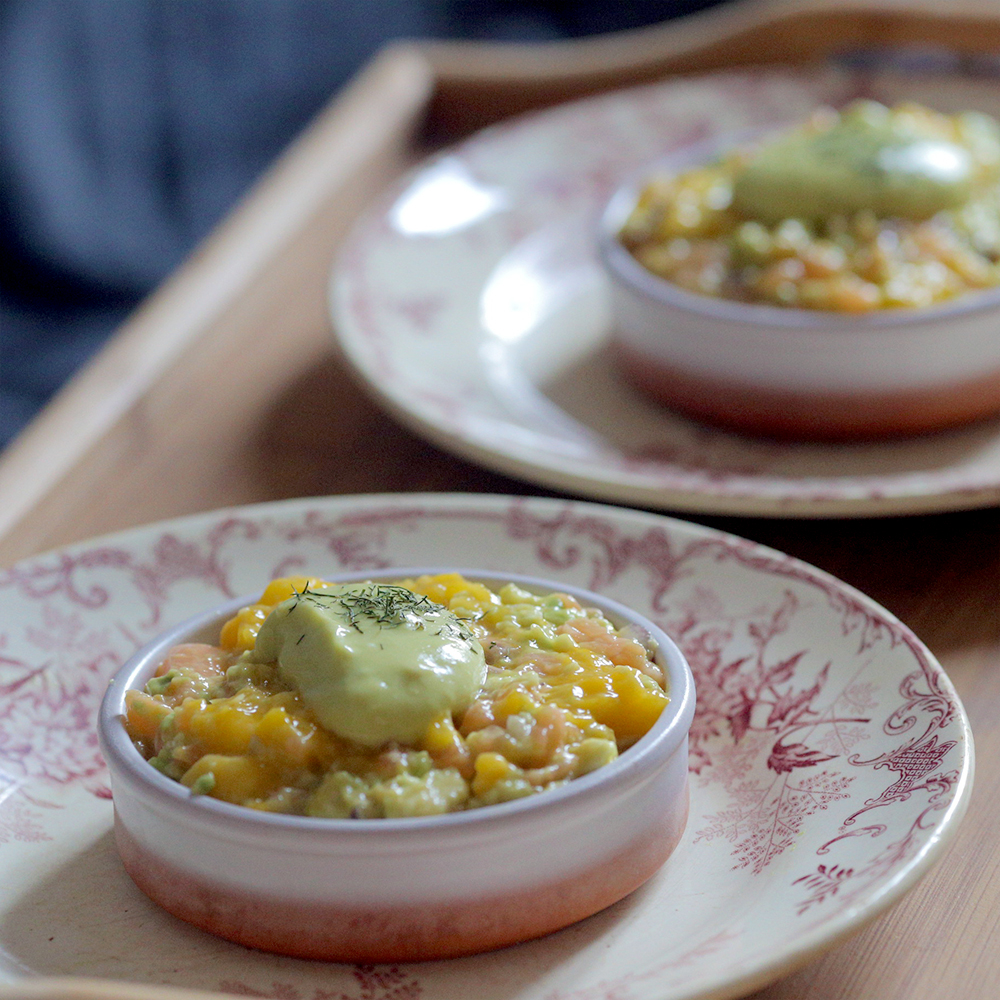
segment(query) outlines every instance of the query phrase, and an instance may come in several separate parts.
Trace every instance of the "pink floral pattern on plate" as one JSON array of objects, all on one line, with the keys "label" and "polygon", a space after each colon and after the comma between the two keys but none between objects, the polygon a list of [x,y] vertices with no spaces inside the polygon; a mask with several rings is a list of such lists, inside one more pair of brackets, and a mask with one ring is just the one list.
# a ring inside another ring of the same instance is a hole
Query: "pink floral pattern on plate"
[{"label": "pink floral pattern on plate", "polygon": [[616,186],[675,149],[724,136],[737,136],[799,120],[819,103],[839,104],[860,95],[1000,112],[996,81],[829,71],[808,74],[756,71],[681,80],[604,95],[510,121],[479,134],[413,172],[376,204],[355,230],[331,278],[334,327],[353,364],[375,393],[417,430],[486,465],[557,489],[654,508],[774,516],[852,516],[986,506],[1000,501],[1000,419],[950,433],[894,442],[835,446],[783,444],[747,439],[690,422],[646,401],[617,378],[604,347],[611,325],[605,280],[596,263],[593,225]]},{"label": "pink floral pattern on plate", "polygon": [[[372,1000],[519,996],[550,1000],[634,1000],[733,995],[776,974],[820,938],[833,938],[900,896],[936,857],[966,807],[973,754],[965,715],[941,668],[908,629],[866,598],[817,570],[753,543],[654,514],[566,501],[459,495],[402,495],[298,501],[216,513],[143,528],[32,559],[0,574],[0,975],[82,974],[162,982],[286,1000]],[[692,808],[687,833],[677,853],[650,884],[609,910],[550,938],[495,954],[444,963],[377,969],[307,963],[246,951],[175,922],[140,895],[120,868],[110,835],[111,809],[92,722],[107,678],[135,648],[166,627],[230,595],[257,591],[270,576],[297,571],[320,573],[421,563],[532,573],[602,591],[656,618],[675,638],[693,665],[700,696],[691,741]]]}]

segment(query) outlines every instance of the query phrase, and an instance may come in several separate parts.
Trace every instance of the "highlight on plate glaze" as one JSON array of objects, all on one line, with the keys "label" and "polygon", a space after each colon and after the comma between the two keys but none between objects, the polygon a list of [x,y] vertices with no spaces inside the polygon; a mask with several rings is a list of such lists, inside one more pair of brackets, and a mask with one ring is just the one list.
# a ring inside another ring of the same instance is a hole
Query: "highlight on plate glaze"
[{"label": "highlight on plate glaze", "polygon": [[[185,519],[42,556],[0,573],[0,879],[7,865],[46,866],[39,849],[70,836],[65,807],[80,809],[81,791],[110,828],[111,815],[92,723],[108,677],[131,652],[170,625],[227,597],[253,591],[265,578],[296,573],[377,569],[428,561],[460,563],[476,550],[487,568],[542,575],[592,589],[630,605],[659,623],[681,647],[695,674],[699,702],[691,737],[692,811],[680,850],[648,888],[620,906],[648,909],[650,919],[670,927],[673,896],[698,893],[685,879],[707,880],[714,893],[734,896],[730,915],[694,922],[667,952],[640,936],[612,951],[588,973],[552,973],[539,996],[556,1000],[690,996],[690,984],[744,974],[749,959],[768,960],[739,900],[768,898],[785,952],[815,928],[830,926],[831,934],[909,873],[941,826],[955,821],[967,797],[970,754],[962,710],[943,672],[909,630],[867,599],[822,572],[748,541],[652,514],[566,501],[495,497],[406,495],[289,502]],[[233,956],[214,978],[184,984],[296,1000],[454,996],[464,974],[480,976],[489,956],[399,972],[334,967],[336,987],[321,996],[315,972],[304,969],[286,985],[254,954],[239,951],[251,972],[237,974]],[[574,929],[508,953],[514,965],[561,955],[614,917],[615,908]],[[119,978],[128,966],[127,952],[113,961]],[[109,962],[119,944],[108,939]],[[0,928],[0,976],[5,946]]]}]

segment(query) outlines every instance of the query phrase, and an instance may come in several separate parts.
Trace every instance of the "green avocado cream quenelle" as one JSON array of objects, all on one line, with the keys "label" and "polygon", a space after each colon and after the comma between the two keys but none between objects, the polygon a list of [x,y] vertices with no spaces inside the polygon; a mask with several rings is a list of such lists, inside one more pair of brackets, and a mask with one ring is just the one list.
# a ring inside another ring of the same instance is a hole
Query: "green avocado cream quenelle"
[{"label": "green avocado cream quenelle", "polygon": [[248,658],[255,662],[277,662],[282,676],[297,688],[323,727],[340,736],[370,747],[388,742],[418,743],[430,724],[444,713],[457,713],[467,708],[482,687],[486,674],[484,651],[465,623],[448,609],[400,586],[366,582],[305,591],[276,606],[262,626]]},{"label": "green avocado cream quenelle", "polygon": [[976,173],[970,149],[925,131],[908,118],[872,101],[859,101],[847,108],[832,127],[818,131],[798,130],[763,147],[734,181],[733,204],[746,217],[772,222],[791,217],[818,221],[835,214],[869,209],[878,215],[920,219],[965,203],[972,193]]}]

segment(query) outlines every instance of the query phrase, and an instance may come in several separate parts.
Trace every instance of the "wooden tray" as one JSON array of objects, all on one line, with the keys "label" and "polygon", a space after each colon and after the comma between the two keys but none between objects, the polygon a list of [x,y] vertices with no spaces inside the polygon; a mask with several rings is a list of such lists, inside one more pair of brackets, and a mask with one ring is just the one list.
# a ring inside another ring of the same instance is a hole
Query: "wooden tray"
[{"label": "wooden tray", "polygon": [[[380,411],[353,383],[333,345],[325,302],[326,278],[339,240],[373,194],[433,149],[507,115],[628,83],[740,65],[808,63],[848,50],[937,45],[972,59],[1000,53],[1000,5],[993,0],[745,0],[664,26],[574,42],[516,46],[446,43],[401,44],[385,48],[331,104],[186,264],[156,293],[0,458],[0,565],[84,537],[184,513],[287,496],[396,490],[540,491],[454,459],[416,438]],[[1000,902],[997,800],[1000,789],[1000,515],[989,510],[909,519],[845,523],[712,520],[820,565],[869,593],[911,625],[945,664],[970,712],[981,762],[973,805],[948,857],[902,904],[850,941],[759,993],[760,998],[987,999],[1000,981],[1000,950],[991,936]],[[167,1000],[182,994],[168,988],[60,979],[0,987],[0,998],[41,1000]]]}]

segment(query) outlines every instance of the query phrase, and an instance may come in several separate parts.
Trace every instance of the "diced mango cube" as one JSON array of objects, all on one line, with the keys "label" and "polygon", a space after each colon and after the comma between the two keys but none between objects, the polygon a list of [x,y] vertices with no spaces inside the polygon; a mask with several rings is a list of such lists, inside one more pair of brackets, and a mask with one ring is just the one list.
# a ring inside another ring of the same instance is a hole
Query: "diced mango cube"
[{"label": "diced mango cube", "polygon": [[474,765],[475,774],[472,783],[473,794],[479,797],[486,795],[495,784],[511,775],[517,769],[499,753],[491,752],[483,752],[476,757]]},{"label": "diced mango cube", "polygon": [[655,723],[669,699],[660,688],[648,687],[641,681],[639,673],[630,667],[618,666],[610,673],[611,692],[592,695],[583,699],[583,707],[589,710],[595,720],[611,727],[619,741],[627,745],[645,734]]},{"label": "diced mango cube", "polygon": [[509,716],[525,712],[531,713],[538,708],[537,703],[523,687],[513,687],[498,703],[495,710],[496,721],[502,725]]},{"label": "diced mango cube", "polygon": [[446,751],[454,747],[461,741],[461,737],[456,730],[450,714],[444,714],[429,725],[423,738],[423,749],[427,750],[433,756]]},{"label": "diced mango cube", "polygon": [[239,652],[243,652],[253,648],[260,628],[272,608],[261,604],[256,604],[241,609],[236,615],[225,623],[220,634],[220,643],[222,647]]},{"label": "diced mango cube", "polygon": [[291,716],[283,707],[273,707],[266,712],[256,725],[256,738],[267,755],[288,766],[300,768],[310,767],[317,759],[317,740],[318,726],[300,717]]},{"label": "diced mango cube", "polygon": [[194,699],[187,699],[175,715],[175,725],[178,731],[188,734],[204,752],[229,755],[246,753],[256,733],[258,723],[255,717],[241,710],[229,699],[206,706]]},{"label": "diced mango cube", "polygon": [[318,578],[302,576],[292,576],[273,579],[265,589],[259,600],[259,604],[273,607],[292,597],[296,593],[301,593],[307,589],[320,587],[325,585],[323,581]]},{"label": "diced mango cube", "polygon": [[211,793],[213,797],[229,802],[241,804],[253,799],[263,798],[276,789],[275,775],[265,764],[248,756],[236,755],[206,754],[191,766],[181,778],[182,783],[190,788],[203,776],[210,774],[214,777]]},{"label": "diced mango cube", "polygon": [[[463,607],[481,603],[488,605],[496,601],[488,588],[481,584],[468,581],[460,573],[444,573],[442,574],[422,576],[411,582],[414,590],[427,596],[430,600],[458,611]],[[457,603],[457,607],[452,607],[453,601]]]}]

